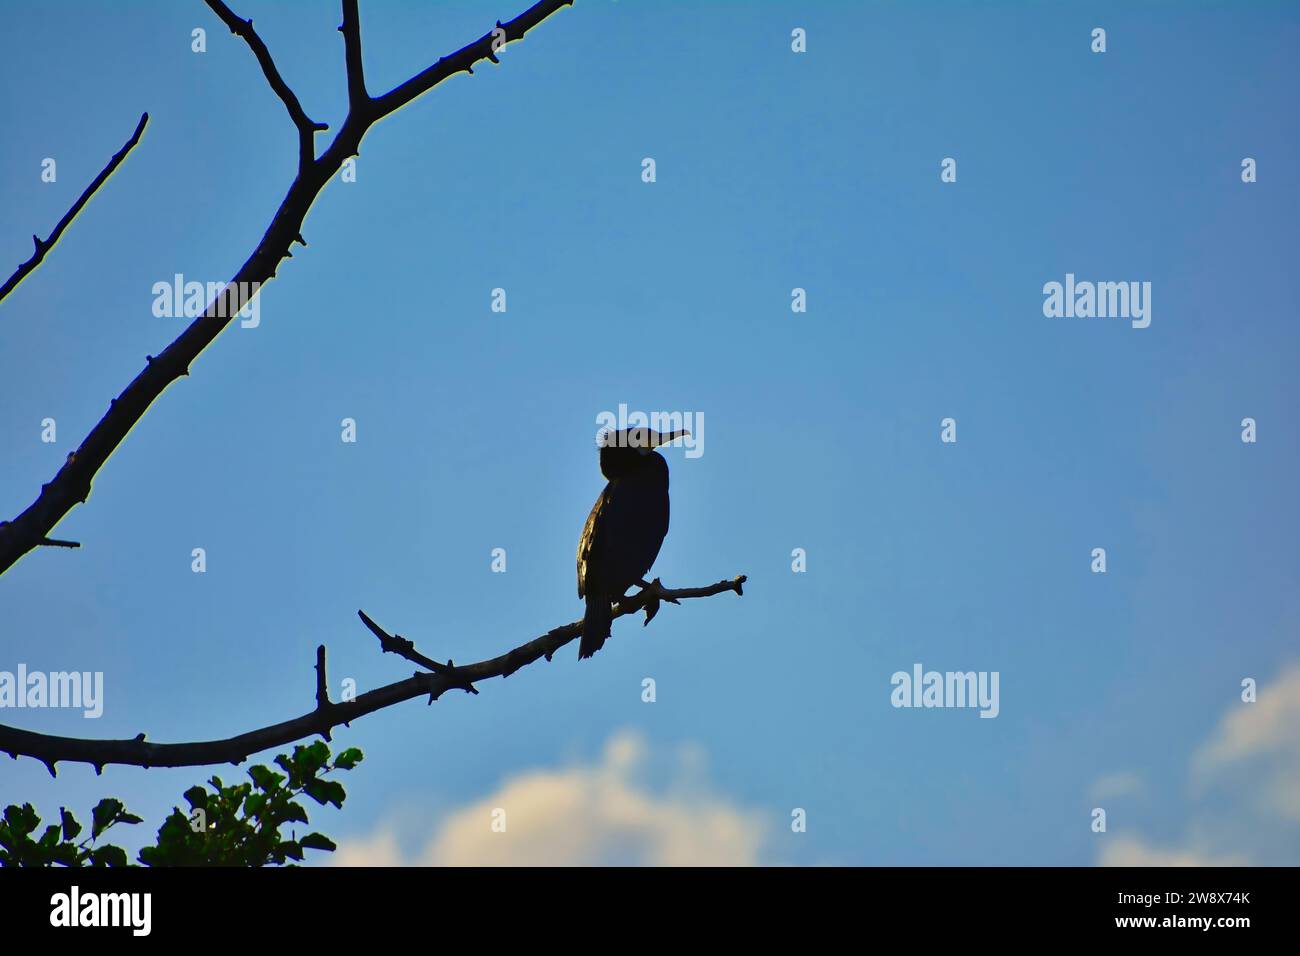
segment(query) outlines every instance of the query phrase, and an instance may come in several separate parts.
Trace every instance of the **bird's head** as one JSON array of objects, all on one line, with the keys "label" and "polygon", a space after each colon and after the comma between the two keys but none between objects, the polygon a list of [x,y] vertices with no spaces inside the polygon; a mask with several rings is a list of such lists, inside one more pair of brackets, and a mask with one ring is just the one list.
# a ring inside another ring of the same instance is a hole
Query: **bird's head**
[{"label": "bird's head", "polygon": [[662,457],[654,453],[654,449],[689,435],[689,431],[683,429],[665,433],[642,427],[617,430],[605,430],[598,436],[601,470],[606,477],[612,479],[640,469],[650,464],[652,459],[662,462]]}]

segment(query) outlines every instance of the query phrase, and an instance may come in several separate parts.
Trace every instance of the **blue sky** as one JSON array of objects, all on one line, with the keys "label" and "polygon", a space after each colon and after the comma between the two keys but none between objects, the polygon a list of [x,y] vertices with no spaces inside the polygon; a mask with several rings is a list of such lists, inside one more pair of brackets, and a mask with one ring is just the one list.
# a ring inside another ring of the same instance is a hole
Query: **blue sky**
[{"label": "blue sky", "polygon": [[[1244,707],[1270,704],[1297,658],[1296,60],[1300,18],[1294,4],[1113,4],[579,2],[507,49],[500,65],[457,77],[370,131],[352,183],[331,182],[309,214],[308,246],[263,293],[258,329],[229,328],[164,395],[96,479],[91,499],[60,525],[81,549],[29,554],[0,581],[0,668],[103,670],[106,713],[96,722],[58,711],[0,714],[0,721],[54,733],[162,740],[220,738],[298,715],[312,706],[314,646],[328,644],[331,675],[365,689],[405,677],[411,670],[380,654],[354,613],[361,608],[436,658],[485,659],[578,615],[573,550],[601,482],[593,446],[596,416],[621,404],[704,414],[704,455],[667,450],[673,480],[672,527],[654,570],[670,586],[701,585],[746,572],[742,599],[727,595],[667,608],[645,629],[628,619],[592,662],[569,649],[475,696],[385,710],[335,736],[367,761],[349,779],[345,811],[316,811],[312,824],[345,841],[397,826],[406,840],[436,830],[530,771],[599,765],[608,744],[640,739],[650,754],[703,754],[711,796],[763,828],[763,863],[1092,864],[1125,834],[1135,844],[1220,855],[1228,842],[1254,863],[1300,861],[1298,820],[1196,785],[1190,767]],[[143,141],[39,269],[0,306],[0,513],[11,516],[29,502],[150,355],[171,341],[184,320],[154,317],[152,283],[187,278],[226,280],[243,261],[294,173],[294,131],[245,45],[198,2],[15,9],[0,41],[0,260],[17,264],[128,136],[143,110],[152,118]],[[370,2],[361,8],[368,83],[382,92],[524,7]],[[337,8],[240,0],[311,116],[338,126],[346,104]],[[99,796],[118,795],[149,822],[150,831],[204,769],[46,768],[29,759],[0,763],[0,799],[86,810]],[[999,671],[1001,714],[983,721],[972,710],[900,710],[890,706],[890,675],[920,661],[927,669]],[[1079,279],[1152,282],[1152,322],[1044,317],[1043,284]],[[661,797],[671,771],[649,768],[638,786]],[[1246,676],[1260,682],[1260,703],[1239,701]],[[958,442],[940,442],[940,419],[957,419]],[[191,573],[191,548],[207,549],[208,572]],[[190,30],[207,29],[207,53],[190,52]],[[1107,574],[1089,570],[1093,547],[1107,549]],[[58,442],[40,442],[42,418],[57,419]],[[41,160],[58,160],[58,182],[40,182]],[[492,288],[505,288],[509,312],[490,312]],[[1257,420],[1259,442],[1240,441],[1242,418]],[[1104,806],[1107,834],[1091,832],[1090,810]],[[808,312],[792,313],[791,289],[807,289]],[[809,829],[790,832],[791,809],[806,808]],[[490,572],[490,551],[504,547],[508,572]],[[807,572],[791,572],[791,549],[807,549]],[[1093,27],[1105,27],[1108,51],[1090,52]],[[958,163],[957,183],[940,182],[945,157]],[[1245,184],[1240,162],[1258,160],[1258,182]],[[658,181],[640,180],[643,157],[654,157]],[[341,419],[358,425],[355,444],[340,441]],[[1300,750],[1284,740],[1268,771]],[[641,680],[652,677],[657,702],[641,702]],[[805,28],[808,50],[795,54],[790,33]]]}]

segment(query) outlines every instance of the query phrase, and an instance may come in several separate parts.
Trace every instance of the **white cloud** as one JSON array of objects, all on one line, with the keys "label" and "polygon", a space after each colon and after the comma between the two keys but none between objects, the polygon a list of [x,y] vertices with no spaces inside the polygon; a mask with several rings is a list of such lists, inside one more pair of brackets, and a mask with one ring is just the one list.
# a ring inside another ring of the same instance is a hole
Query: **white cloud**
[{"label": "white cloud", "polygon": [[1209,741],[1196,754],[1193,763],[1196,782],[1205,789],[1244,779],[1249,781],[1255,798],[1271,812],[1300,823],[1300,666],[1292,666],[1274,682],[1260,687],[1256,703],[1239,703],[1222,720]]},{"label": "white cloud", "polygon": [[1125,867],[1203,867],[1244,865],[1248,862],[1241,856],[1217,858],[1197,849],[1177,848],[1159,848],[1146,843],[1139,838],[1129,835],[1122,835],[1109,839],[1100,856],[1099,865]]},{"label": "white cloud", "polygon": [[344,866],[398,866],[402,864],[401,853],[397,836],[391,828],[383,828],[370,837],[355,840],[340,842],[336,850],[331,856],[330,862],[335,865]]},{"label": "white cloud", "polygon": [[1137,772],[1120,772],[1107,775],[1100,778],[1094,783],[1091,789],[1091,795],[1094,800],[1102,800],[1113,799],[1138,795],[1144,791],[1145,785],[1144,778]]},{"label": "white cloud", "polygon": [[[366,839],[342,842],[333,861],[341,865],[752,865],[758,862],[766,825],[760,816],[710,792],[703,779],[703,759],[697,748],[685,748],[658,761],[642,737],[624,731],[611,737],[600,760],[592,765],[527,771],[508,778],[494,793],[448,814],[425,840],[406,841],[416,850],[405,852],[393,828],[382,828]],[[654,775],[665,784],[654,789],[649,784],[651,766],[666,763],[666,771]],[[492,824],[496,813],[504,810],[505,832],[494,832]]]},{"label": "white cloud", "polygon": [[[1295,865],[1300,857],[1300,737],[1300,665],[1293,665],[1272,682],[1260,683],[1256,702],[1232,702],[1207,741],[1192,756],[1190,770],[1194,808],[1185,837],[1174,846],[1158,847],[1129,832],[1106,838],[1098,863],[1122,866]],[[1093,790],[1110,778],[1101,778]]]}]

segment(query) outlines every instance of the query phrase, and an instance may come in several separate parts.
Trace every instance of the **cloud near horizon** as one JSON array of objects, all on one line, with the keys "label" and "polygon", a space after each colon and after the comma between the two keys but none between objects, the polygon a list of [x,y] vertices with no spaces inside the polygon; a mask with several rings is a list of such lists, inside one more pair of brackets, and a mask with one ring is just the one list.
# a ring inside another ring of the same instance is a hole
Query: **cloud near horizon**
[{"label": "cloud near horizon", "polygon": [[[598,762],[559,769],[538,769],[511,775],[492,794],[444,815],[426,837],[403,841],[393,825],[384,825],[367,838],[340,841],[333,863],[346,866],[611,865],[757,865],[767,828],[761,814],[740,808],[710,790],[703,778],[703,758],[697,748],[681,748],[667,756],[653,754],[645,738],[633,732],[621,731],[610,737]],[[667,786],[651,789],[650,765],[667,764],[667,772],[653,775]],[[492,829],[504,812],[505,832]]]},{"label": "cloud near horizon", "polygon": [[1099,856],[1099,865],[1128,866],[1162,866],[1271,865],[1293,862],[1300,842],[1300,664],[1292,664],[1272,682],[1259,684],[1255,703],[1232,703],[1207,741],[1192,754],[1189,771],[1195,805],[1182,846],[1158,847],[1130,832],[1109,837]]}]

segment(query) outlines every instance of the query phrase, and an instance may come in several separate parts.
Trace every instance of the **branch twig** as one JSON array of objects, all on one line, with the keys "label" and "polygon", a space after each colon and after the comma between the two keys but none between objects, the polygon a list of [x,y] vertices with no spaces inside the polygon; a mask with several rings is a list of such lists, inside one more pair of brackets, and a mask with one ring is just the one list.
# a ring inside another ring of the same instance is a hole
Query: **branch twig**
[{"label": "branch twig", "polygon": [[207,5],[233,33],[241,37],[253,52],[270,86],[284,104],[299,134],[299,169],[305,168],[315,159],[314,142],[314,132],[328,130],[327,124],[313,122],[306,114],[296,95],[282,78],[266,45],[254,29],[252,19],[244,20],[234,14],[222,0],[205,0]]},{"label": "branch twig", "polygon": [[326,649],[324,644],[317,647],[315,670],[316,674],[316,702],[318,710],[328,708],[331,703],[329,699],[326,665]]},{"label": "branch twig", "polygon": [[521,39],[526,33],[561,7],[572,5],[573,0],[553,0],[553,2],[538,3],[506,24],[498,21],[494,29],[450,56],[440,58],[437,62],[387,93],[374,99],[377,117],[387,116],[450,77],[460,72],[472,73],[474,63],[483,59],[499,62],[493,46],[494,34],[497,29],[504,31],[504,41],[508,43]]},{"label": "branch twig", "polygon": [[343,0],[342,5],[343,22],[338,29],[342,33],[345,47],[345,65],[350,113],[360,115],[369,111],[371,106],[371,99],[366,89],[362,56],[358,4],[356,0]]},{"label": "branch twig", "polygon": [[398,635],[390,635],[370,618],[364,611],[358,610],[358,615],[362,621],[380,641],[381,649],[384,653],[394,653],[429,670],[455,680],[455,685],[473,694],[478,694],[478,690],[469,682],[459,677],[458,670],[451,659],[445,664],[433,660],[418,652],[412,642]]},{"label": "branch twig", "polygon": [[[431,703],[451,688],[473,691],[472,682],[508,676],[543,657],[549,661],[555,652],[581,634],[582,621],[575,621],[556,628],[497,657],[465,666],[436,665],[440,670],[417,672],[411,677],[359,695],[351,701],[329,702],[325,682],[324,646],[317,648],[316,708],[299,717],[223,740],[169,744],[148,743],[143,733],[132,739],[111,740],[58,737],[0,725],[0,751],[41,760],[54,775],[58,761],[88,763],[101,772],[104,765],[118,764],[148,767],[200,766],[226,762],[238,764],[252,754],[314,735],[328,736],[331,728],[426,693]],[[702,598],[728,592],[742,595],[745,575],[704,587],[667,590],[656,579],[650,586],[616,604],[615,618],[644,610],[652,617],[649,606],[663,600],[675,603],[681,599]],[[362,613],[362,621],[379,638],[383,651],[418,655],[410,641],[390,635]]]},{"label": "branch twig", "polygon": [[86,189],[45,240],[33,235],[34,253],[28,260],[21,264],[15,272],[0,288],[0,300],[2,300],[41,264],[46,254],[59,240],[62,234],[94,194],[107,180],[140,140],[149,118],[147,111],[141,117],[133,134]]}]

